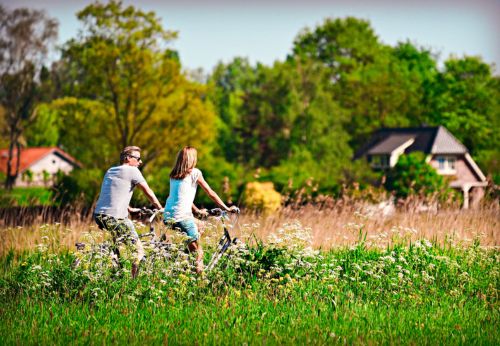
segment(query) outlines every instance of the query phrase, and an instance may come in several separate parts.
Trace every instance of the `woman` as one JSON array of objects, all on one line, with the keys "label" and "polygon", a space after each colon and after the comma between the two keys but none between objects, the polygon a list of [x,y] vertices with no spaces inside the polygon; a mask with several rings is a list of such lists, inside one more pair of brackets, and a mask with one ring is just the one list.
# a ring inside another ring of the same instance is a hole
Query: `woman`
[{"label": "woman", "polygon": [[201,171],[195,167],[197,162],[197,152],[195,148],[187,146],[178,152],[175,164],[170,174],[170,193],[167,199],[164,211],[164,221],[169,224],[173,224],[173,228],[178,229],[188,236],[188,248],[190,252],[196,252],[196,267],[197,273],[203,272],[203,251],[199,240],[200,236],[197,225],[194,220],[193,211],[206,215],[206,209],[200,212],[193,203],[196,194],[197,186],[200,185],[203,189],[214,202],[224,210],[230,212],[238,212],[239,210],[236,206],[228,207],[210,187],[204,179]]}]

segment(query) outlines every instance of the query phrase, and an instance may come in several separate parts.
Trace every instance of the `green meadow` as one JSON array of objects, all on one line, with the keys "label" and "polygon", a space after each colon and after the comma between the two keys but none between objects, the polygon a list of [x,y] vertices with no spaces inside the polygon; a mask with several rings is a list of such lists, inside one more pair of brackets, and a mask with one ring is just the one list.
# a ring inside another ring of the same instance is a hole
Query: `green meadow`
[{"label": "green meadow", "polygon": [[[310,233],[297,223],[287,225],[264,241],[248,238],[233,247],[213,271],[198,276],[193,269],[193,260],[181,248],[172,247],[172,257],[144,265],[137,280],[132,280],[129,272],[130,264],[125,260],[123,270],[114,270],[106,256],[81,257],[81,265],[72,269],[76,254],[66,251],[58,251],[58,240],[51,237],[50,226],[45,226],[44,242],[35,250],[21,252],[10,251],[2,255],[0,262],[0,343],[5,344],[100,344],[105,343],[156,344],[480,344],[499,344],[500,306],[498,300],[500,271],[498,250],[483,248],[478,240],[468,245],[446,242],[439,244],[424,240],[397,243],[383,248],[366,246],[364,234],[360,230],[358,242],[354,246],[321,250],[312,249]],[[205,254],[207,263],[215,247],[208,244]]]}]

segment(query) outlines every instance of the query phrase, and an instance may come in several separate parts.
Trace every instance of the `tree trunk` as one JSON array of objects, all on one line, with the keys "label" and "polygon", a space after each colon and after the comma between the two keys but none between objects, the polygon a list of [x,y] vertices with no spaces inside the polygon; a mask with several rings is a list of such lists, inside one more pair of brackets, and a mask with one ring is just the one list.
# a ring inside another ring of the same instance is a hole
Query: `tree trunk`
[{"label": "tree trunk", "polygon": [[12,137],[12,131],[10,141],[8,153],[7,164],[7,168],[5,184],[5,189],[10,190],[12,189],[13,184],[11,175],[12,171],[12,161],[13,155],[14,141]]},{"label": "tree trunk", "polygon": [[[12,190],[13,187],[18,176],[20,164],[20,157],[21,153],[19,141],[19,137],[15,135],[11,137],[8,154],[7,167],[7,175],[4,186],[6,190]],[[14,146],[17,151],[16,155],[17,161],[13,172],[12,161],[14,157]]]},{"label": "tree trunk", "polygon": [[[19,142],[19,138],[16,139],[17,158],[15,173],[15,174],[12,175],[16,178],[17,178],[19,174],[20,163],[21,153],[21,146]],[[15,183],[15,178],[14,181]]]}]

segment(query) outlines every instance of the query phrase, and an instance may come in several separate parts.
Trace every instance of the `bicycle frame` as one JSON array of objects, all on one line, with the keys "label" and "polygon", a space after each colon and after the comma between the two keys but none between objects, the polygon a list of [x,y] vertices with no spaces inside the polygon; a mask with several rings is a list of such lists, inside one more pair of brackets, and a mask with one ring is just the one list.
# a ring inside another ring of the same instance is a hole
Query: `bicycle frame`
[{"label": "bicycle frame", "polygon": [[140,239],[141,238],[149,236],[155,236],[155,228],[154,221],[158,215],[163,212],[160,210],[155,210],[157,209],[152,210],[144,208],[142,208],[141,211],[142,214],[150,215],[149,219],[148,220],[149,227],[149,231],[150,232],[139,235]]},{"label": "bicycle frame", "polygon": [[229,219],[227,212],[223,211],[217,207],[216,209],[213,209],[208,212],[212,215],[220,215],[219,218],[222,224],[224,232],[221,238],[218,243],[217,249],[212,256],[212,257],[205,269],[207,273],[211,271],[216,265],[230,246],[236,242],[237,238],[232,239],[227,229],[226,225],[225,220]]}]

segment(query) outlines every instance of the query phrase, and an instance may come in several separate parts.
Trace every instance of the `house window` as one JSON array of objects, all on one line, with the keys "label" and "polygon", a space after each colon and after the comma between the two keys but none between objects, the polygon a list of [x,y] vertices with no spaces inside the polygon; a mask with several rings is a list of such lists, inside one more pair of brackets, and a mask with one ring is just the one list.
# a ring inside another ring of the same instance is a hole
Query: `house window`
[{"label": "house window", "polygon": [[385,168],[389,167],[389,156],[387,155],[373,155],[371,158],[371,164],[373,168]]},{"label": "house window", "polygon": [[448,165],[449,169],[454,170],[455,170],[455,161],[456,161],[455,157],[448,157]]},{"label": "house window", "polygon": [[440,170],[444,170],[446,165],[446,161],[445,157],[438,157],[437,159],[438,165],[438,169]]},{"label": "house window", "polygon": [[456,158],[452,156],[438,156],[437,155],[436,160],[438,164],[438,172],[443,173],[455,173],[456,167]]}]

